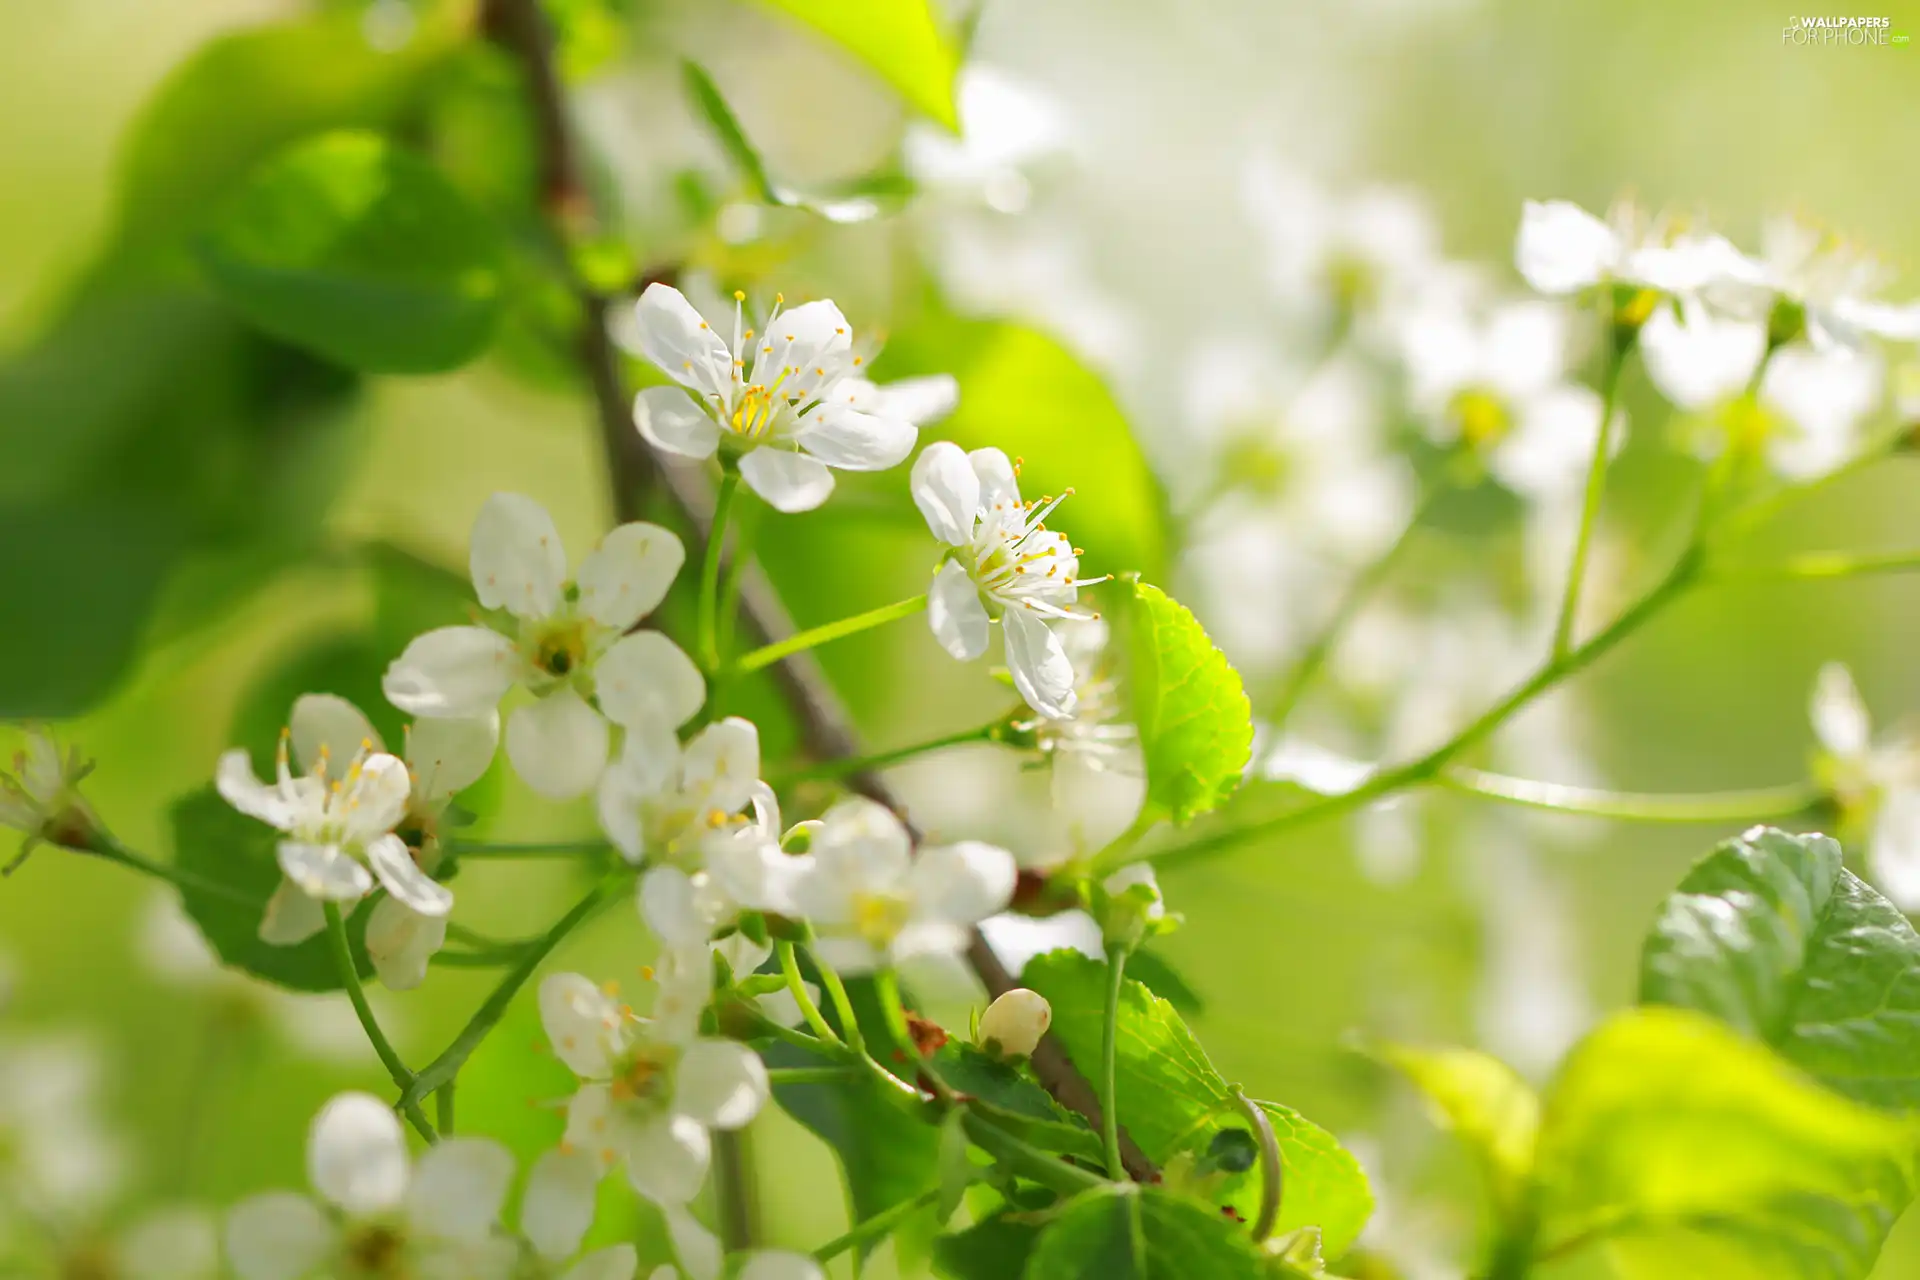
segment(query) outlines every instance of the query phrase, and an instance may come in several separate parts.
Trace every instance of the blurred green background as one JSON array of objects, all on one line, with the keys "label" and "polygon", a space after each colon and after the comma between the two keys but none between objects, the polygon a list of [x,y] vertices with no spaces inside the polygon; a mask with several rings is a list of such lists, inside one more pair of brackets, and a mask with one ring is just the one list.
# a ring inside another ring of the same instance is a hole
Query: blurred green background
[{"label": "blurred green background", "polygon": [[[610,522],[596,426],[532,319],[467,371],[354,382],[233,324],[155,244],[194,209],[194,167],[246,129],[253,105],[243,87],[208,109],[197,145],[151,158],[158,203],[128,210],[118,195],[130,125],[166,76],[222,31],[326,8],[267,0],[66,0],[0,8],[0,497],[44,505],[0,530],[11,581],[35,587],[0,600],[0,655],[11,696],[98,687],[98,705],[59,729],[100,761],[88,794],[128,844],[164,855],[171,799],[206,782],[218,752],[285,702],[284,670],[327,644],[391,646],[392,605],[359,548],[384,542],[460,573],[467,525],[487,493],[512,487],[544,501],[578,551]],[[1002,302],[1084,349],[1151,459],[1179,455],[1185,353],[1206,333],[1262,334],[1271,305],[1237,193],[1244,156],[1261,148],[1337,184],[1411,183],[1434,203],[1449,252],[1505,267],[1522,198],[1564,196],[1600,208],[1618,193],[1705,212],[1748,243],[1765,212],[1804,209],[1906,263],[1920,246],[1912,125],[1920,116],[1920,51],[1783,48],[1784,11],[1703,2],[1274,4],[1265,0],[988,0],[972,55],[1047,92],[1074,126],[1074,164],[1046,177],[1044,214],[1072,247],[1076,301],[1042,269],[1007,285]],[[1499,958],[1475,884],[1500,841],[1537,845],[1578,1023],[1631,998],[1640,936],[1658,899],[1719,833],[1544,820],[1487,837],[1476,805],[1434,798],[1415,874],[1386,886],[1363,875],[1352,848],[1361,827],[1326,824],[1166,878],[1168,898],[1193,921],[1163,951],[1207,1001],[1194,1026],[1228,1077],[1289,1103],[1387,1163],[1381,1230],[1447,1251],[1470,1237],[1477,1198],[1467,1163],[1429,1133],[1408,1095],[1341,1049],[1349,1031],[1481,1043],[1484,974]],[[838,299],[857,327],[891,332],[882,372],[961,371],[966,410],[944,433],[1025,450],[1044,480],[1080,487],[1063,517],[1097,569],[1167,570],[1130,445],[1115,430],[1102,381],[1082,372],[1035,392],[1052,348],[928,317],[913,231],[885,225],[809,230],[769,253],[688,233],[685,172],[728,191],[723,159],[681,104],[678,58],[707,64],[777,172],[798,184],[861,175],[884,160],[904,126],[899,106],[859,69],[782,19],[743,3],[569,0],[587,61],[579,107],[623,211],[610,230],[642,265],[686,257]],[[256,993],[158,975],[144,941],[155,887],[107,865],[43,850],[0,888],[0,945],[17,972],[6,1025],[86,1028],[105,1052],[109,1115],[133,1146],[125,1207],[176,1199],[219,1205],[267,1185],[298,1185],[307,1120],[331,1091],[382,1079],[347,1027],[345,1063],[293,1045]],[[1849,661],[1879,719],[1892,722],[1920,699],[1910,655],[1920,584],[1890,579],[1710,591],[1684,603],[1579,682],[1580,745],[1612,786],[1682,791],[1791,781],[1806,767],[1805,694],[1821,661]],[[911,592],[931,559],[895,476],[853,484],[815,521],[777,520],[775,567],[803,621],[820,621]],[[829,651],[872,741],[886,745],[969,724],[1001,697],[981,671],[954,668],[913,624]],[[556,1135],[566,1076],[531,1050],[537,1028],[525,1007],[462,1081],[463,1125],[534,1151]],[[1915,542],[1911,463],[1893,461],[1796,509],[1760,536],[1766,547],[1862,547]],[[771,1112],[753,1130],[770,1238],[810,1247],[845,1222],[825,1149]],[[485,197],[510,206],[522,128],[478,68],[427,115],[438,153]],[[1628,577],[1656,571],[1683,468],[1645,431],[1622,459],[1610,526],[1613,563]],[[461,877],[462,922],[509,936],[543,927],[579,890],[563,869],[490,863]],[[436,1052],[491,984],[487,976],[435,969],[424,988],[381,1003],[410,1059]],[[921,783],[936,827],[1037,853],[1050,837],[979,797],[1019,782],[1011,762],[979,758],[980,790],[944,804]],[[557,811],[501,776],[485,834],[505,839],[591,832],[588,805]],[[568,946],[561,962],[597,976],[629,975],[648,958],[637,921],[622,908]],[[1408,576],[1451,572],[1476,553],[1469,536],[1433,535],[1418,546]],[[1907,1221],[1876,1275],[1920,1276],[1920,1226]],[[1637,426],[1662,413],[1639,383],[1629,395]]]}]

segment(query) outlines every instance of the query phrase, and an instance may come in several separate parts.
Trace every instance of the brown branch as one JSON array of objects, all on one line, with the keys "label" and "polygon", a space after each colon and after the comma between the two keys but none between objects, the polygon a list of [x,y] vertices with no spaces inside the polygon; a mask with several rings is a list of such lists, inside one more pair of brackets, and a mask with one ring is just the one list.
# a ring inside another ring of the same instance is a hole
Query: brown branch
[{"label": "brown branch", "polygon": [[[612,300],[577,282],[585,319],[580,352],[599,418],[616,516],[623,521],[639,518],[657,487],[681,510],[702,543],[712,535],[713,492],[705,473],[697,468],[661,464],[634,427],[620,375],[619,358],[606,329],[605,311]],[[583,198],[582,168],[552,60],[550,35],[534,0],[484,0],[480,29],[518,59],[525,71],[543,148],[543,185],[551,213],[564,223]],[[791,655],[769,668],[783,696],[796,715],[807,751],[819,759],[851,758],[861,753],[848,712],[814,653],[804,651]],[[1084,1116],[1098,1133],[1102,1125],[1098,1096],[1054,1035],[1047,1036],[1031,1058],[1036,1075],[1058,1102]],[[771,581],[756,562],[747,563],[740,579],[741,626],[751,645],[763,645],[792,634],[796,627]],[[968,963],[994,998],[1019,985],[977,929],[967,949]],[[892,809],[913,830],[904,805],[877,771],[862,770],[846,777],[848,787]],[[1130,1176],[1139,1181],[1158,1181],[1159,1170],[1123,1133],[1122,1160]]]}]

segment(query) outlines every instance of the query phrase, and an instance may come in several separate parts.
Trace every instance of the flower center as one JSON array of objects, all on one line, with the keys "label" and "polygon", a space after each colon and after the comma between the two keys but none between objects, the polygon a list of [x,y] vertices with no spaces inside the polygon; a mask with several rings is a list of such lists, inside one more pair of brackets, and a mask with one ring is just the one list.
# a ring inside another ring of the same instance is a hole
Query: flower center
[{"label": "flower center", "polygon": [[863,892],[855,895],[853,901],[853,922],[855,931],[863,940],[876,947],[885,947],[891,944],[910,919],[912,903],[901,894],[890,892]]},{"label": "flower center", "polygon": [[1498,444],[1510,431],[1512,424],[1511,417],[1503,400],[1495,394],[1483,388],[1467,388],[1456,394],[1448,407],[1448,413],[1458,428],[1462,440],[1475,452],[1482,452]]},{"label": "flower center", "polygon": [[530,660],[537,669],[557,681],[563,681],[584,668],[588,654],[588,639],[586,625],[582,619],[570,617],[550,621],[542,625],[532,638]]},{"label": "flower center", "polygon": [[396,1227],[383,1223],[358,1226],[349,1231],[343,1243],[343,1258],[348,1276],[385,1277],[398,1278],[404,1274],[402,1266],[406,1249],[405,1237]]},{"label": "flower center", "polygon": [[614,1103],[649,1112],[670,1095],[673,1076],[671,1059],[656,1045],[644,1045],[623,1062],[616,1065],[615,1073],[609,1082],[609,1092]]}]

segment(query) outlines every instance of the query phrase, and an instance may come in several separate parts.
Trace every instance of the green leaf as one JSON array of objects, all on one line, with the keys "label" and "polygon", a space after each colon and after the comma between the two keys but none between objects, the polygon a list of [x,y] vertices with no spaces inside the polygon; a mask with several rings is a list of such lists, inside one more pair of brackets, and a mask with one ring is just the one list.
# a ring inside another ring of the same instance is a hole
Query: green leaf
[{"label": "green leaf", "polygon": [[1851,1278],[1867,1276],[1889,1227],[1911,1198],[1918,1131],[1911,1121],[1872,1110],[1821,1087],[1778,1056],[1713,1019],[1683,1009],[1645,1008],[1618,1014],[1585,1039],[1569,1056],[1546,1094],[1534,1166],[1538,1257],[1563,1256],[1594,1240],[1607,1240],[1618,1276],[1667,1280],[1676,1275],[1712,1276],[1714,1280],[1784,1280],[1789,1277]]},{"label": "green leaf", "polygon": [[372,134],[340,133],[309,141],[273,158],[254,173],[197,246],[198,259],[217,293],[253,324],[352,368],[381,373],[431,373],[456,368],[483,350],[492,335],[504,295],[499,233],[430,164]]},{"label": "green leaf", "polygon": [[121,162],[118,231],[123,251],[174,241],[197,230],[211,204],[230,192],[256,163],[290,142],[329,129],[383,127],[395,121],[413,104],[424,74],[454,45],[452,24],[429,21],[398,49],[384,50],[369,44],[359,12],[336,12],[306,20],[244,30],[209,42],[165,80],[131,128]]},{"label": "green leaf", "polygon": [[1438,1122],[1456,1131],[1482,1161],[1501,1220],[1510,1221],[1520,1211],[1531,1166],[1541,1104],[1531,1087],[1510,1068],[1493,1057],[1468,1049],[1426,1049],[1388,1045],[1376,1049],[1376,1056],[1405,1075],[1431,1104]]},{"label": "green leaf", "polygon": [[1134,581],[1126,612],[1126,634],[1132,704],[1147,775],[1147,805],[1179,824],[1214,809],[1238,787],[1251,754],[1253,733],[1250,704],[1239,675],[1188,610],[1154,586]]},{"label": "green leaf", "polygon": [[[259,940],[258,930],[266,902],[282,880],[276,859],[277,831],[238,812],[209,785],[176,800],[170,812],[176,865],[200,879],[227,887],[229,895],[191,888],[182,892],[183,905],[223,963],[263,980],[298,991],[338,990],[342,985],[324,934],[294,946],[273,946]],[[364,902],[349,917],[348,928],[357,971],[364,978],[373,972],[363,941],[370,907]]]},{"label": "green leaf", "polygon": [[1059,1105],[1045,1089],[1013,1065],[988,1056],[972,1046],[953,1039],[942,1047],[929,1065],[950,1088],[970,1098],[1001,1127],[1032,1144],[1058,1154],[1075,1156],[1094,1167],[1104,1166],[1102,1141],[1079,1115]]},{"label": "green leaf", "polygon": [[1892,1108],[1920,1109],[1920,935],[1899,909],[1843,867],[1841,847],[1827,837],[1761,829],[1723,843],[1693,868],[1664,906],[1643,947],[1640,1000],[1701,1010],[1772,1047],[1830,1087],[1859,1101]]},{"label": "green leaf", "polygon": [[[1204,1152],[1220,1129],[1244,1127],[1232,1091],[1171,1005],[1136,981],[1123,983],[1116,1054],[1116,1079],[1121,1125],[1147,1155],[1163,1166],[1180,1152]],[[1336,1255],[1352,1243],[1372,1210],[1371,1192],[1357,1161],[1329,1134],[1282,1104],[1262,1102],[1279,1142],[1285,1174],[1285,1193],[1277,1229],[1282,1232],[1305,1226],[1320,1226],[1330,1252]],[[1068,949],[1040,955],[1027,964],[1021,982],[1046,997],[1053,1008],[1052,1030],[1076,1062],[1087,1065],[1101,1060],[1107,965]],[[1258,1168],[1228,1180],[1229,1202],[1245,1216],[1258,1205]]]},{"label": "green leaf", "polygon": [[1151,1186],[1117,1184],[1081,1193],[1041,1235],[1023,1273],[1030,1280],[1257,1280],[1267,1274],[1265,1262],[1244,1226],[1217,1210]]},{"label": "green leaf", "polygon": [[872,68],[912,106],[950,129],[958,130],[954,83],[958,64],[956,50],[937,24],[930,0],[762,0],[767,4],[804,22]]},{"label": "green leaf", "polygon": [[1127,961],[1127,977],[1140,981],[1156,994],[1166,999],[1182,1014],[1199,1015],[1205,1011],[1206,1000],[1177,969],[1156,951],[1141,946],[1133,951]]},{"label": "green leaf", "polygon": [[950,1280],[1004,1280],[1021,1274],[1040,1234],[1038,1223],[1009,1209],[991,1214],[962,1231],[938,1237],[933,1244],[933,1265],[935,1273]]},{"label": "green leaf", "polygon": [[684,82],[689,98],[713,131],[732,164],[748,182],[760,199],[770,204],[786,203],[769,176],[761,158],[708,73],[694,61],[682,60]]}]

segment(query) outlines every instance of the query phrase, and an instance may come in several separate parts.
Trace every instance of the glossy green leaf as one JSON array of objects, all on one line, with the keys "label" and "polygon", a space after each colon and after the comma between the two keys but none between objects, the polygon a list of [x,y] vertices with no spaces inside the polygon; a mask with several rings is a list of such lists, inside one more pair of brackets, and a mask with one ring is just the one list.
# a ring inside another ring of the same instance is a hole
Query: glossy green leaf
[{"label": "glossy green leaf", "polygon": [[199,261],[218,294],[252,323],[354,369],[386,373],[427,373],[454,369],[482,351],[493,333],[503,297],[502,248],[497,231],[430,164],[372,134],[342,133],[315,139],[274,157],[254,173],[197,246]]},{"label": "glossy green leaf", "polygon": [[[295,990],[325,992],[342,986],[326,937],[320,934],[296,946],[268,945],[257,936],[265,904],[282,879],[276,858],[277,831],[238,812],[209,786],[177,799],[170,812],[176,865],[204,881],[226,886],[228,894],[190,888],[181,892],[185,909],[224,964],[269,982]],[[348,929],[357,970],[364,979],[373,971],[364,946],[365,925],[371,909],[365,902],[348,918]]]},{"label": "glossy green leaf", "polygon": [[165,80],[131,128],[121,162],[119,234],[124,249],[158,245],[197,230],[212,204],[231,191],[255,164],[290,142],[330,129],[383,127],[397,120],[414,103],[425,73],[454,45],[451,24],[426,22],[396,49],[374,47],[358,12],[338,11],[314,18],[239,31],[209,42]]},{"label": "glossy green leaf", "polygon": [[1125,627],[1132,706],[1147,774],[1147,807],[1180,824],[1218,807],[1239,785],[1252,751],[1253,729],[1250,704],[1238,673],[1189,611],[1155,587],[1136,580],[1127,601]]},{"label": "glossy green leaf", "polygon": [[933,1247],[933,1266],[936,1274],[949,1280],[1004,1280],[1021,1275],[1040,1233],[1038,1223],[1009,1209],[992,1213],[963,1230],[936,1238]]},{"label": "glossy green leaf", "polygon": [[1067,1110],[1019,1067],[987,1056],[972,1046],[954,1040],[943,1046],[930,1065],[954,1091],[969,1097],[1002,1128],[1047,1151],[1074,1156],[1097,1168],[1105,1162],[1100,1138],[1077,1113]]},{"label": "glossy green leaf", "polygon": [[1572,1051],[1545,1096],[1534,1167],[1534,1203],[1539,1225],[1535,1256],[1561,1256],[1605,1240],[1620,1276],[1652,1280],[1687,1275],[1726,1280],[1865,1277],[1887,1232],[1911,1197],[1920,1132],[1910,1120],[1868,1108],[1821,1087],[1775,1053],[1710,1018],[1684,1009],[1644,1008],[1616,1015]]},{"label": "glossy green leaf", "polygon": [[767,5],[801,20],[872,68],[913,107],[951,129],[959,128],[954,91],[958,59],[954,46],[938,24],[930,0],[763,0]]},{"label": "glossy green leaf", "polygon": [[1511,1219],[1520,1208],[1532,1163],[1541,1105],[1532,1088],[1505,1064],[1488,1055],[1471,1050],[1451,1048],[1428,1049],[1389,1045],[1377,1049],[1376,1056],[1405,1075],[1430,1103],[1438,1122],[1454,1130],[1483,1163],[1495,1203],[1503,1218]]},{"label": "glossy green leaf", "polygon": [[1830,1087],[1862,1102],[1889,1107],[1920,1109],[1920,936],[1902,912],[1843,866],[1841,848],[1828,837],[1761,829],[1723,843],[1693,868],[1664,906],[1644,945],[1641,969],[1641,1001],[1698,1009],[1771,1046]]},{"label": "glossy green leaf", "polygon": [[1244,1225],[1210,1207],[1151,1186],[1117,1184],[1082,1193],[1043,1231],[1028,1260],[1024,1276],[1029,1280],[1257,1280],[1267,1274],[1266,1264]]},{"label": "glossy green leaf", "polygon": [[[1123,985],[1116,1059],[1120,1119],[1128,1134],[1148,1156],[1163,1165],[1180,1152],[1203,1152],[1221,1128],[1245,1128],[1230,1088],[1171,1005],[1131,979]],[[1371,1192],[1358,1163],[1331,1135],[1284,1105],[1262,1102],[1279,1141],[1286,1182],[1278,1230],[1318,1225],[1334,1255],[1352,1243],[1372,1210]],[[1103,1036],[1106,964],[1064,949],[1038,956],[1023,970],[1022,983],[1046,996],[1053,1009],[1052,1029],[1078,1064],[1099,1062]],[[1253,1210],[1260,1194],[1257,1168],[1227,1181],[1228,1201],[1245,1216]]]}]

